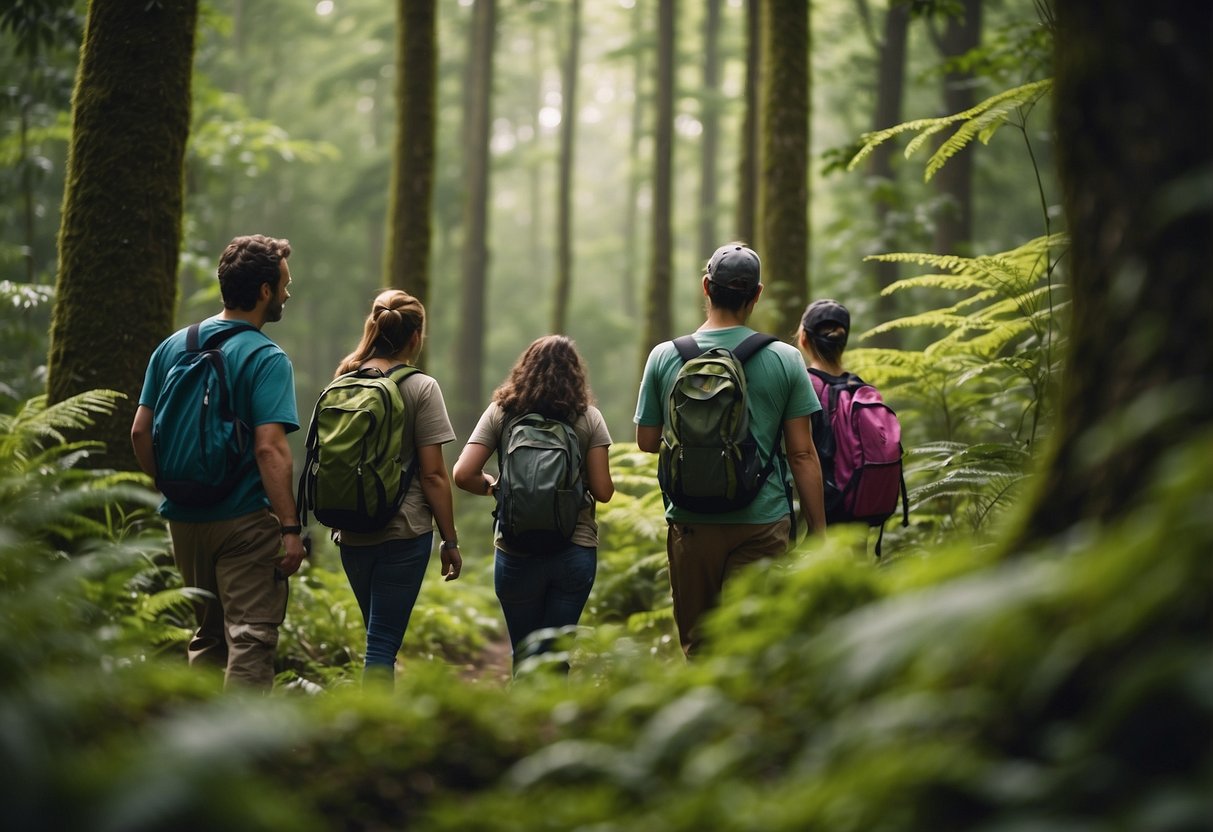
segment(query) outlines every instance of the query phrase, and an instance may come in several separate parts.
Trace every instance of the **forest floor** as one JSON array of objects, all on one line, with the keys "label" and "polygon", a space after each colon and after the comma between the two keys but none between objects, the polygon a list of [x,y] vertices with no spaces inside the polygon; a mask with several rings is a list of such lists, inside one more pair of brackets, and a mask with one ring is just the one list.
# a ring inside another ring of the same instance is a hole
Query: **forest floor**
[{"label": "forest floor", "polygon": [[473,683],[504,687],[508,685],[512,676],[512,650],[508,638],[504,637],[489,643],[483,651],[472,661],[464,665],[460,673],[462,678]]}]

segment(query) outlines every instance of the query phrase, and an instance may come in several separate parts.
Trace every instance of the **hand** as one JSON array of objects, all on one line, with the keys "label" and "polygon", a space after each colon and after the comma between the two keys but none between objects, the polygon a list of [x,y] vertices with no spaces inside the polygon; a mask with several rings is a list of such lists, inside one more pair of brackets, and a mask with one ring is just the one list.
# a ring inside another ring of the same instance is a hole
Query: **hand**
[{"label": "hand", "polygon": [[278,568],[283,576],[287,577],[295,573],[308,553],[307,548],[300,534],[288,534],[283,536],[283,541],[285,553],[280,562]]},{"label": "hand", "polygon": [[460,575],[462,566],[462,559],[458,546],[440,548],[440,555],[442,567],[441,573],[446,581],[450,581],[458,579]]}]

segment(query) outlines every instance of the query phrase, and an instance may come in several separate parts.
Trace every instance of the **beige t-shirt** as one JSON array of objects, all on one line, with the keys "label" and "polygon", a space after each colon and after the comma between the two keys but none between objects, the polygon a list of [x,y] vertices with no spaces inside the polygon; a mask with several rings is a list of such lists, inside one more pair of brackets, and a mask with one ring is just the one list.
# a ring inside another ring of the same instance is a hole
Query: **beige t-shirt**
[{"label": "beige t-shirt", "polygon": [[[590,448],[607,447],[612,443],[605,421],[600,411],[592,405],[571,424],[580,444],[584,461]],[[505,422],[505,412],[494,402],[483,412],[467,443],[486,446],[492,451],[498,451]],[[580,546],[595,548],[599,545],[596,519],[596,501],[590,500],[588,505],[580,512],[571,541]],[[494,545],[511,554],[526,554],[513,551],[504,544],[498,534]],[[583,463],[582,478],[587,478]]]},{"label": "beige t-shirt", "polygon": [[[403,449],[414,449],[429,445],[440,445],[453,441],[456,437],[448,416],[440,387],[434,377],[421,373],[412,373],[400,383],[406,414],[411,413],[416,416],[410,423],[407,419],[403,429]],[[337,534],[338,542],[357,546],[378,544],[392,539],[413,539],[433,530],[433,517],[421,488],[421,478],[419,469],[414,474],[400,510],[385,527],[376,531],[364,533],[342,531]],[[409,465],[411,460],[405,458],[404,465]]]}]

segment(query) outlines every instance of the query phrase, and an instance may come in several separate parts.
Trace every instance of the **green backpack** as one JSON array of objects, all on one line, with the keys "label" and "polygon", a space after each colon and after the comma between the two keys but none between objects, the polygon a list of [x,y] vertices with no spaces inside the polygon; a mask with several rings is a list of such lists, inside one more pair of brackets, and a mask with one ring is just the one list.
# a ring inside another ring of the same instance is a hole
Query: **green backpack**
[{"label": "green backpack", "polygon": [[500,475],[495,490],[497,505],[494,515],[504,543],[522,552],[541,554],[554,552],[568,546],[581,510],[587,503],[588,492],[582,477],[582,452],[574,429],[567,423],[536,413],[528,413],[507,421],[498,450]]},{"label": "green backpack", "polygon": [[409,466],[404,465],[403,429],[407,417],[399,383],[420,369],[400,364],[386,373],[368,367],[338,376],[321,392],[312,415],[306,442],[305,460],[297,491],[301,522],[306,523],[309,510],[325,526],[351,532],[370,532],[382,528],[398,512],[416,469],[417,457],[413,452]]},{"label": "green backpack", "polygon": [[677,507],[698,513],[718,513],[741,509],[753,501],[773,469],[776,455],[773,451],[765,465],[761,462],[758,444],[750,430],[744,362],[777,338],[756,332],[731,351],[722,347],[703,350],[690,335],[673,340],[683,363],[674,381],[668,401],[659,455],[658,480],[664,495]]}]

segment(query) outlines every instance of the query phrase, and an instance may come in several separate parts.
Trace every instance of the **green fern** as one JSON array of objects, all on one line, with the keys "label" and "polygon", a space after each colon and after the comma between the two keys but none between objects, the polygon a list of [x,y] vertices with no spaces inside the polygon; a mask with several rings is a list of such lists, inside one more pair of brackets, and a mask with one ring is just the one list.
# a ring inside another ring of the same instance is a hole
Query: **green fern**
[{"label": "green fern", "polygon": [[1028,111],[1052,90],[1052,79],[1046,79],[1025,84],[999,93],[962,112],[942,117],[913,120],[892,127],[862,135],[860,148],[847,165],[847,170],[854,170],[879,146],[897,137],[907,134],[915,134],[905,148],[905,157],[909,158],[940,133],[955,127],[955,132],[939,146],[926,165],[924,179],[929,181],[947,161],[976,139],[986,145],[1013,113]]}]

